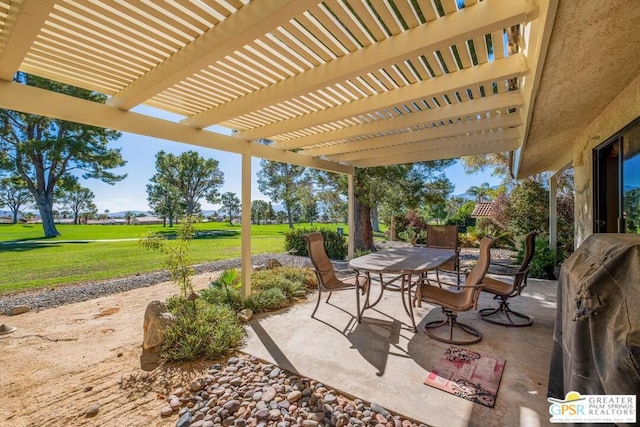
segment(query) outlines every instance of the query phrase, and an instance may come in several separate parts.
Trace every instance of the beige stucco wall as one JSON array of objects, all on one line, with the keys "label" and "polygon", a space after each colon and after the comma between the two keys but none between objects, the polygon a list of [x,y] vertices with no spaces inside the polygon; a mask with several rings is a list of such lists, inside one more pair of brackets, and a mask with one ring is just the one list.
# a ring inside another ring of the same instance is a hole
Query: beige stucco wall
[{"label": "beige stucco wall", "polygon": [[575,243],[578,247],[592,232],[593,226],[593,187],[592,182],[593,167],[592,150],[598,145],[605,141],[632,121],[640,116],[640,75],[618,95],[612,103],[608,105],[600,115],[585,128],[573,144],[573,156],[575,195]]}]

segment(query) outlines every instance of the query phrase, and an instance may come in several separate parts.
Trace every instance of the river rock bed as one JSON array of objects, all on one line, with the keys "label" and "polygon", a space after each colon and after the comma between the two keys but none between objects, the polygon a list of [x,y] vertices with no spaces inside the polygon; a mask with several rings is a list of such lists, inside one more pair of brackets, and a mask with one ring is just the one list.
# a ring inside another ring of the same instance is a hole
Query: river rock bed
[{"label": "river rock bed", "polygon": [[294,374],[249,355],[230,357],[225,364],[214,364],[204,377],[193,380],[190,384],[177,388],[165,399],[166,403],[159,411],[158,417],[177,417],[176,427],[250,427],[263,426],[288,427],[292,426],[319,427],[369,426],[376,427],[421,427],[425,425],[392,413],[378,404],[365,402],[360,399],[349,397],[317,381]]},{"label": "river rock bed", "polygon": [[[9,314],[12,308],[18,306],[26,306],[31,310],[36,311],[88,300],[138,288],[151,286],[169,280],[169,274],[165,270],[122,278],[76,285],[69,285],[42,289],[9,295],[3,295],[0,299],[0,314]],[[271,259],[276,259],[281,265],[290,266],[306,266],[310,264],[308,258],[282,254],[260,254],[252,257],[252,265],[257,266],[265,265]],[[241,268],[241,258],[232,258],[218,261],[205,263],[193,266],[196,274],[221,271],[232,268]]]}]

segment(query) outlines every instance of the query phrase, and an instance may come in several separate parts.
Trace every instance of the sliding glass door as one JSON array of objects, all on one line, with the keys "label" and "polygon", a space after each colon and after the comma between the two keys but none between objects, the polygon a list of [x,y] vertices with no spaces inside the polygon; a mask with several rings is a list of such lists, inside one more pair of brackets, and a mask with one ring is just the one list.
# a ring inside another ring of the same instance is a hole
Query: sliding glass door
[{"label": "sliding glass door", "polygon": [[594,149],[594,220],[593,229],[594,233],[640,233],[640,120],[635,120],[634,122],[602,144]]}]

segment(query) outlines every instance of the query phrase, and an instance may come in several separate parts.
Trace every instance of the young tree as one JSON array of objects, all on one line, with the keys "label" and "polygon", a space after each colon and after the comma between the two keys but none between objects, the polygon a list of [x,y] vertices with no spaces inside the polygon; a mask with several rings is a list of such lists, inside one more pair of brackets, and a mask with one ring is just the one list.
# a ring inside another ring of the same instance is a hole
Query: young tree
[{"label": "young tree", "polygon": [[549,198],[548,191],[542,184],[533,179],[524,179],[519,181],[513,190],[510,195],[510,203],[507,209],[507,213],[510,220],[509,227],[515,235],[524,234],[536,230],[547,232],[548,230]]},{"label": "young tree", "polygon": [[180,215],[184,213],[183,205],[180,202],[179,194],[176,188],[166,184],[163,185],[156,182],[157,177],[155,176],[150,179],[152,183],[147,185],[147,201],[154,214],[163,218],[163,226],[166,226],[167,219],[169,222],[169,227],[173,227],[174,220]]},{"label": "young tree", "polygon": [[305,181],[305,167],[263,159],[260,163],[261,169],[258,173],[258,180],[259,190],[264,194],[268,196],[276,203],[282,202],[286,212],[289,225],[289,228],[293,228],[293,213],[294,207],[299,201],[298,189]]},{"label": "young tree", "polygon": [[240,212],[241,206],[241,202],[234,192],[227,192],[221,195],[221,202],[222,206],[221,211],[227,213],[229,218],[229,224],[233,226],[233,218],[237,216]]},{"label": "young tree", "polygon": [[[0,109],[0,152],[5,153],[5,159],[11,175],[17,175],[23,179],[34,198],[42,220],[43,231],[46,237],[53,237],[60,235],[55,226],[53,215],[54,196],[58,181],[73,171],[83,171],[82,177],[99,179],[110,184],[120,181],[127,176],[114,174],[109,170],[125,164],[119,149],[108,148],[108,143],[119,138],[121,134],[116,131],[8,110]],[[26,74],[20,73],[15,77],[19,83],[34,86],[99,103],[103,103],[108,98],[104,95]]]},{"label": "young tree", "polygon": [[219,162],[214,159],[206,159],[202,157],[195,151],[186,151],[178,156],[161,151],[156,154],[156,173],[150,181],[158,185],[175,189],[181,201],[185,206],[185,212],[187,216],[195,215],[200,209],[199,201],[203,198],[212,203],[217,203],[219,195],[218,191],[224,182],[223,174],[218,167]]},{"label": "young tree", "polygon": [[4,178],[0,181],[0,207],[8,207],[12,214],[12,220],[13,224],[16,224],[18,220],[18,214],[21,213],[21,209],[25,204],[33,203],[34,199],[33,196],[27,187],[26,182],[19,177],[15,176]]},{"label": "young tree", "polygon": [[266,201],[262,200],[253,200],[251,208],[252,219],[254,223],[258,224],[266,222],[269,206],[269,205]]},{"label": "young tree", "polygon": [[62,204],[73,213],[74,224],[78,224],[78,220],[83,213],[87,217],[92,212],[97,212],[96,206],[93,202],[95,195],[90,189],[83,187],[77,182],[75,184],[71,185],[67,188],[61,188],[58,194],[59,196],[59,202]]}]

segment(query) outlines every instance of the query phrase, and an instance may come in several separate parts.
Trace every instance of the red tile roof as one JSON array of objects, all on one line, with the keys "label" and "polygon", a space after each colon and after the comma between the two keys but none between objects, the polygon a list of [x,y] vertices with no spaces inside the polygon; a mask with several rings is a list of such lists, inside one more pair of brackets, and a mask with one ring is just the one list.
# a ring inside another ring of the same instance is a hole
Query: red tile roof
[{"label": "red tile roof", "polygon": [[471,214],[472,217],[490,217],[494,216],[493,210],[494,204],[491,202],[480,202],[475,205],[473,212]]}]

